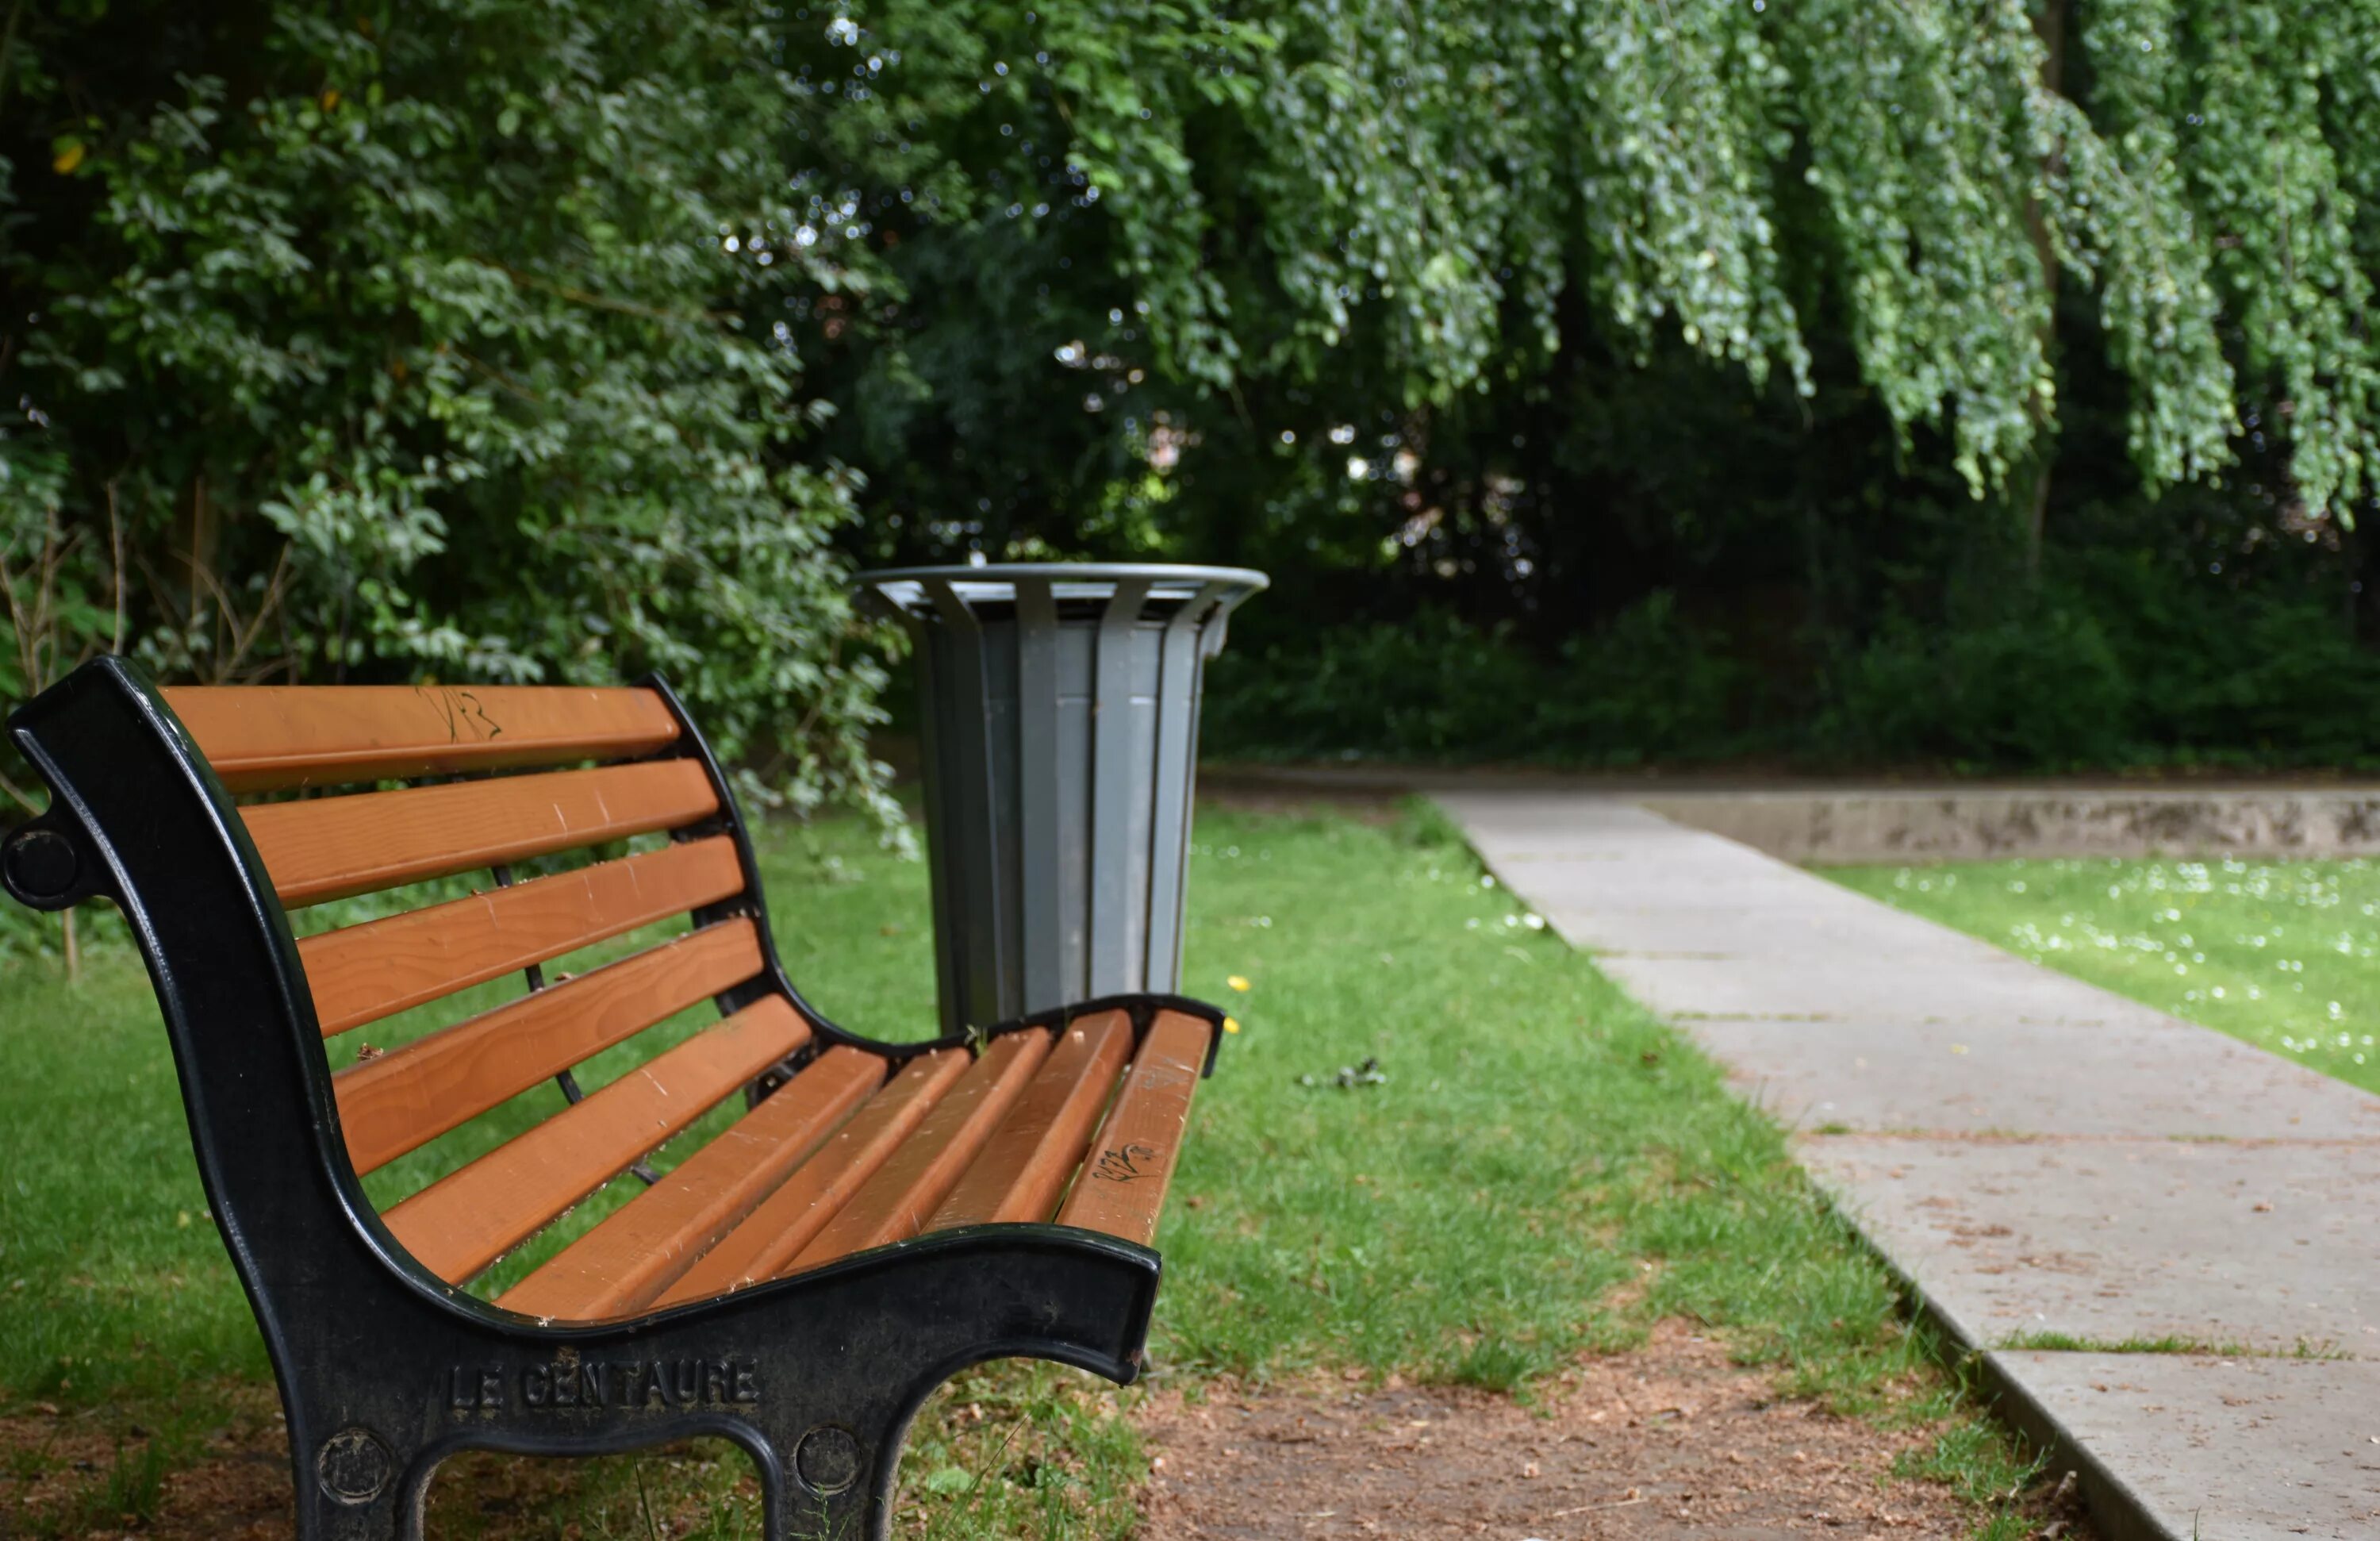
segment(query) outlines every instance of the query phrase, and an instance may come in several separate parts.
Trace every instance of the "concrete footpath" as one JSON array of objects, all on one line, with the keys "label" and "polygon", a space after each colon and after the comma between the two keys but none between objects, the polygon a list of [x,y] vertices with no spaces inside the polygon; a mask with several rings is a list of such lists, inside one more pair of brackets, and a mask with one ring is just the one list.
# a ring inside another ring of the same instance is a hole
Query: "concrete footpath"
[{"label": "concrete footpath", "polygon": [[[1617,980],[1725,1064],[1736,1087],[1790,1125],[1805,1166],[1959,1345],[1980,1353],[2010,1418],[2077,1472],[2108,1541],[2380,1537],[2380,1099],[2240,1043],[2041,967],[1607,793],[1515,788],[1438,793],[1500,880]],[[2159,1341],[2182,1352],[2115,1352]]]}]

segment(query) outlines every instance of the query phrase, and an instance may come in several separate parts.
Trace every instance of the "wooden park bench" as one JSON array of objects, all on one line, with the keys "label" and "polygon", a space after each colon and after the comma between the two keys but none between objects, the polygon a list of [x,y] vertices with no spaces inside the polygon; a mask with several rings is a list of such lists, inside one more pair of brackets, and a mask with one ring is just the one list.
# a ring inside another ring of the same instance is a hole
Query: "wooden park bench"
[{"label": "wooden park bench", "polygon": [[[857,1037],[808,1005],[781,968],[746,827],[710,752],[666,687],[153,687],[120,660],[90,662],[11,716],[13,741],[50,785],[52,807],[0,848],[9,892],[43,910],[103,895],[121,906],[152,975],[209,1201],[269,1347],[286,1408],[301,1537],[418,1536],[430,1474],[457,1450],[589,1455],[710,1435],[740,1443],[759,1469],[768,1536],[886,1535],[901,1441],[920,1402],[953,1372],[995,1356],[1045,1357],[1128,1383],[1138,1372],[1160,1266],[1150,1246],[1197,1078],[1211,1066],[1220,1013],[1175,996],[1116,997],[956,1037],[891,1045]],[[613,1178],[650,1183],[490,1302],[465,1286]],[[708,999],[722,1016],[583,1096],[573,1069]],[[385,1019],[510,975],[527,982],[519,997],[414,1037]],[[642,1159],[740,1090],[749,1109],[661,1175]],[[435,1179],[382,1209],[359,1179],[424,1147]],[[541,970],[570,953],[668,924],[677,935],[575,975]],[[413,885],[354,922],[298,937],[294,911]],[[541,1100],[544,1117],[491,1150],[455,1131]],[[392,1048],[358,1043],[376,1022]]]}]

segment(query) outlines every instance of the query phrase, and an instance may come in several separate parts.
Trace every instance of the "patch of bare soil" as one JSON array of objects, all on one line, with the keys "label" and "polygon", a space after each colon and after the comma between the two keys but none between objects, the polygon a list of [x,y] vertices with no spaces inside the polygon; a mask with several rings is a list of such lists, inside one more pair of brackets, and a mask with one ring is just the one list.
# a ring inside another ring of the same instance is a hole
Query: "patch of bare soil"
[{"label": "patch of bare soil", "polygon": [[1977,1517],[1942,1486],[1892,1476],[1894,1456],[1925,1439],[1775,1397],[1767,1377],[1730,1365],[1721,1345],[1669,1324],[1641,1351],[1587,1361],[1528,1409],[1501,1395],[1455,1389],[1315,1382],[1240,1395],[1215,1389],[1196,1404],[1172,1391],[1152,1396],[1138,1418],[1153,1453],[1140,1541],[1397,1536],[1402,1541],[1487,1536],[1549,1541],[1744,1541],[1798,1535],[1966,1538]]},{"label": "patch of bare soil", "polygon": [[[152,1430],[91,1410],[59,1411],[42,1403],[0,1421],[0,1541],[124,1537],[128,1541],[286,1541],[296,1533],[285,1425],[273,1388],[231,1382],[208,1393],[227,1405],[223,1423],[169,1449]],[[756,1490],[747,1461],[721,1441],[704,1441],[646,1455],[660,1462],[651,1492],[633,1481],[610,1493],[589,1479],[595,1463],[465,1452],[443,1464],[431,1489],[425,1529],[430,1536],[540,1535],[573,1541],[590,1535],[682,1535],[708,1526],[731,1486],[747,1505]],[[710,1473],[722,1457],[731,1471],[721,1482],[698,1479]],[[610,1458],[625,1471],[629,1458]]]},{"label": "patch of bare soil", "polygon": [[237,1386],[207,1393],[225,1405],[222,1424],[198,1432],[196,1447],[170,1455],[153,1432],[137,1424],[121,1425],[97,1411],[57,1411],[40,1403],[19,1415],[0,1417],[0,1447],[8,1465],[0,1474],[0,1535],[160,1537],[261,1541],[291,1535],[290,1467],[278,1399],[270,1387]]},{"label": "patch of bare soil", "polygon": [[[1500,1537],[1500,1541],[1736,1541],[1796,1536],[1966,1539],[1977,1518],[1941,1486],[1891,1477],[1895,1454],[1925,1441],[1922,1431],[1891,1432],[1774,1395],[1767,1376],[1730,1365],[1719,1344],[1670,1324],[1642,1351],[1585,1361],[1528,1408],[1489,1392],[1322,1381],[1251,1392],[1213,1386],[1197,1403],[1171,1389],[1151,1394],[1133,1414],[1153,1454],[1138,1540]],[[149,1429],[40,1404],[0,1419],[0,1537],[128,1536],[145,1541],[276,1541],[292,1534],[285,1432],[270,1386],[208,1387],[206,1401],[226,1408],[220,1425],[177,1439],[170,1455]],[[432,1488],[431,1535],[677,1535],[710,1523],[730,1490],[749,1494],[748,1466],[735,1454],[720,1478],[655,1474],[655,1486],[596,1484],[571,1463],[468,1454],[449,1464]],[[2077,1512],[2043,1508],[2041,1534],[2089,1541]]]}]

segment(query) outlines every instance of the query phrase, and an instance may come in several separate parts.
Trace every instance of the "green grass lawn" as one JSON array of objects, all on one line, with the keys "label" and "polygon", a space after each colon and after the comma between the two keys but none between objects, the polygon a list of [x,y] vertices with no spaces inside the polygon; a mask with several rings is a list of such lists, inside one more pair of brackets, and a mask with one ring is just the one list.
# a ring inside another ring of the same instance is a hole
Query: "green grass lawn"
[{"label": "green grass lawn", "polygon": [[1921,868],[1864,867],[1828,869],[1825,875],[1864,892],[1982,938],[2040,963],[2259,1046],[2374,1092],[2380,1088],[2380,866],[2370,862],[2135,861],[2096,859],[2002,862]]},{"label": "green grass lawn", "polygon": [[[1883,1419],[1939,1422],[1929,1474],[1984,1496],[2018,1483],[2008,1445],[1972,1412],[1900,1313],[1891,1284],[1793,1167],[1775,1126],[1724,1094],[1714,1068],[1512,904],[1439,821],[1419,813],[1396,823],[1208,811],[1197,827],[1185,989],[1232,1004],[1239,1024],[1200,1099],[1160,1244],[1167,1260],[1153,1377],[1192,1388],[1221,1377],[1260,1382],[1319,1366],[1527,1391],[1583,1353],[1632,1344],[1661,1317],[1685,1317],[1724,1336],[1742,1359],[1778,1365],[1788,1389]],[[101,937],[73,989],[47,958],[7,961],[0,1005],[0,1416],[45,1402],[135,1438],[131,1455],[88,1477],[90,1511],[138,1509],[160,1465],[186,1459],[237,1386],[267,1376],[250,1320],[205,1211],[146,977],[123,945]],[[937,1534],[1125,1535],[1141,1458],[1121,1400],[1073,1372],[1004,1367],[970,1373],[919,1422],[904,1486]],[[909,1037],[928,1029],[932,1007],[924,867],[889,855],[856,823],[764,831],[774,922],[790,967],[822,1008],[862,1030]],[[706,1514],[713,1534],[748,1534],[750,1515],[732,1492],[741,1461],[620,1458],[507,1521],[455,1502],[440,1534],[548,1534],[567,1519],[590,1535],[646,1535],[646,1504]],[[0,1514],[42,1468],[22,1454],[0,1474]],[[544,1109],[522,1106],[445,1152],[450,1160]],[[382,1199],[427,1177],[428,1157],[374,1180]],[[1977,1503],[1982,1533],[2014,1536],[2022,1522]],[[1337,1072],[1369,1058],[1386,1081],[1342,1087]],[[75,1515],[49,1510],[24,1528],[70,1532]],[[619,1198],[607,1194],[571,1218],[581,1228]],[[624,1062],[606,1059],[584,1076],[591,1086]]]}]

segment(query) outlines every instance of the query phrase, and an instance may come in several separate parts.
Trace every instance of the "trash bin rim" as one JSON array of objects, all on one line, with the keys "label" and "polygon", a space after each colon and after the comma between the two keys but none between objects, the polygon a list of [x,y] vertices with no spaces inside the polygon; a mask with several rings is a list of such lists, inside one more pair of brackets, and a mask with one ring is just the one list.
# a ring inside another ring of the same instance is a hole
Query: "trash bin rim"
[{"label": "trash bin rim", "polygon": [[[1204,585],[1220,583],[1234,587],[1233,604],[1269,587],[1269,576],[1257,570],[1233,567],[1166,564],[944,564],[869,571],[856,575],[855,582],[874,591],[887,602],[905,609],[925,600],[923,585],[928,580],[944,581],[965,602],[999,601],[1013,599],[1020,581],[1049,582],[1058,599],[1102,599],[1126,581],[1146,580],[1151,583],[1150,599],[1187,601]],[[907,595],[890,591],[894,585],[918,585]]]}]

